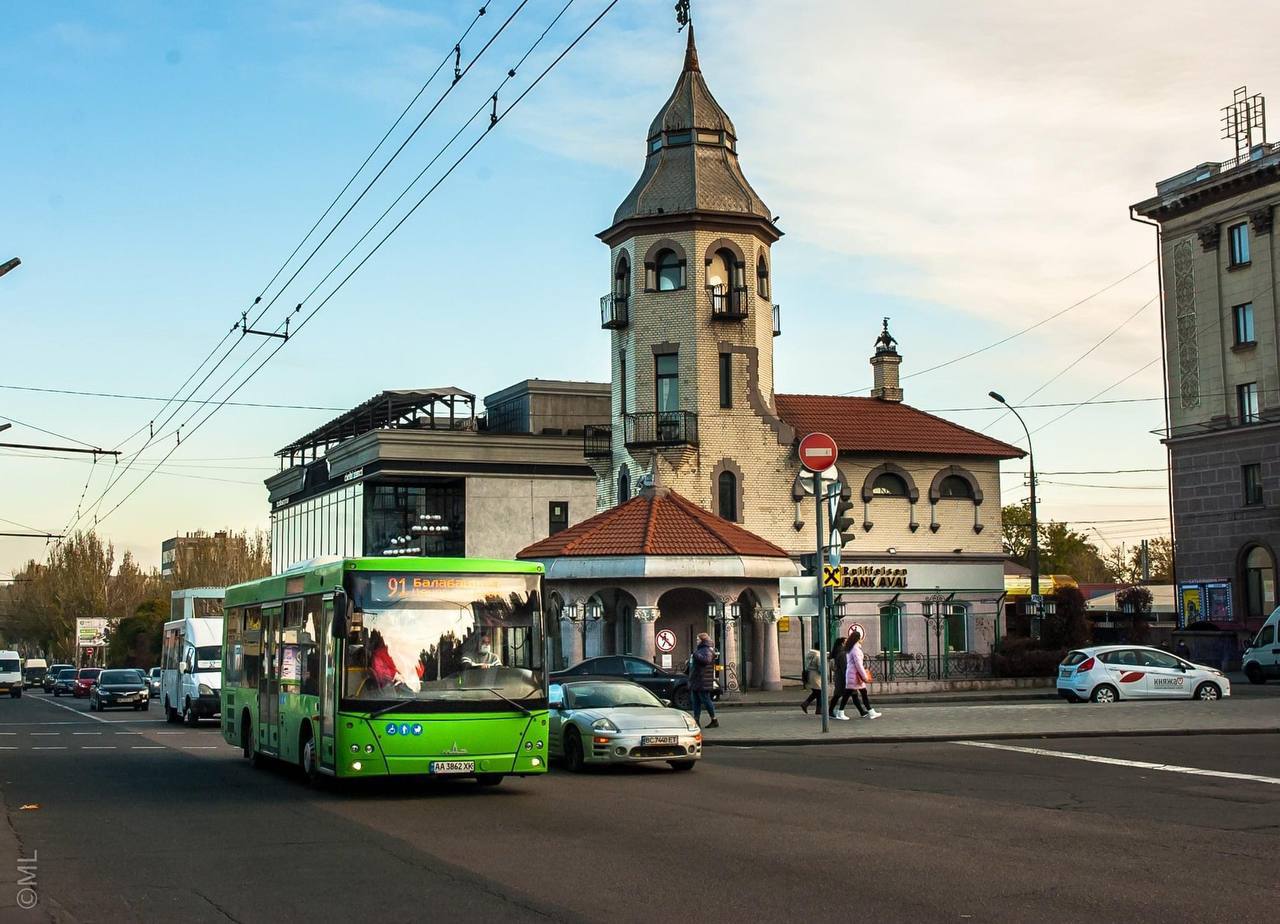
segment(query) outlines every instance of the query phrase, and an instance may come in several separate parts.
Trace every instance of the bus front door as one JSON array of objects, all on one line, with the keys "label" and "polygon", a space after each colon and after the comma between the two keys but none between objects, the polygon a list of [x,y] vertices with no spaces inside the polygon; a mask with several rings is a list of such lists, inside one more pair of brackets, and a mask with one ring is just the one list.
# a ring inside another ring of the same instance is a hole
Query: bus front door
[{"label": "bus front door", "polygon": [[259,748],[275,754],[279,754],[279,657],[281,625],[281,608],[277,606],[264,607],[262,611],[262,637],[263,657],[259,683],[258,708],[258,736]]},{"label": "bus front door", "polygon": [[319,702],[321,733],[321,745],[319,755],[321,766],[331,770],[335,769],[336,744],[335,725],[337,698],[335,661],[335,650],[338,643],[331,636],[333,613],[333,601],[331,597],[324,601],[316,640],[321,647],[319,689]]}]

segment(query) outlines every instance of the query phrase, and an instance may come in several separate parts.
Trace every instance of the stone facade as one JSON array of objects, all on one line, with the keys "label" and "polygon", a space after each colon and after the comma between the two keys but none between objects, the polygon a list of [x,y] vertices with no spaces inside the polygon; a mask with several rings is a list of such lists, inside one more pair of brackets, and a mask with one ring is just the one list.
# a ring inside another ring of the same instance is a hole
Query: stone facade
[{"label": "stone facade", "polygon": [[[1179,584],[1230,581],[1234,618],[1222,626],[1249,634],[1276,603],[1275,552],[1280,546],[1280,492],[1277,488],[1280,464],[1280,321],[1276,301],[1280,247],[1272,228],[1273,212],[1280,203],[1280,145],[1260,144],[1242,162],[1207,163],[1157,184],[1157,196],[1134,206],[1135,213],[1157,221],[1164,297],[1163,318],[1168,426],[1165,440],[1170,456],[1175,575]],[[1249,503],[1245,496],[1246,465],[1259,465],[1261,500]],[[1256,549],[1255,561],[1266,564],[1262,577],[1249,578],[1245,563]],[[1256,413],[1242,397],[1242,385],[1256,388]],[[1248,581],[1255,580],[1262,593],[1250,598]],[[1238,322],[1239,306],[1248,306],[1246,324]]]}]

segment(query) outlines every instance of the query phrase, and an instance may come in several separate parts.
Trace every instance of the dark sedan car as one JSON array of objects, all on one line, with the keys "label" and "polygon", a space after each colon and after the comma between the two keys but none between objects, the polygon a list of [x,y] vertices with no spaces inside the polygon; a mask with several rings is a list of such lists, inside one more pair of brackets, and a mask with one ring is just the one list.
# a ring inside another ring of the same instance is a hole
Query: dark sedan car
[{"label": "dark sedan car", "polygon": [[75,686],[78,673],[76,668],[73,667],[60,670],[55,680],[52,691],[55,697],[62,695],[64,693],[74,695]]},{"label": "dark sedan car", "polygon": [[42,684],[43,688],[46,693],[52,693],[56,684],[60,674],[64,671],[71,671],[73,677],[75,669],[73,664],[55,664],[50,667],[44,676]]},{"label": "dark sedan car", "polygon": [[143,679],[140,671],[133,669],[102,670],[89,695],[89,707],[91,711],[101,711],[113,707],[130,707],[136,710],[148,710],[150,698],[149,686]]},{"label": "dark sedan car", "polygon": [[684,674],[665,669],[638,657],[621,655],[589,658],[562,671],[554,672],[549,675],[550,682],[555,682],[588,677],[601,678],[605,677],[625,679],[640,685],[658,697],[670,701],[678,709],[689,709],[691,701],[688,677]]}]

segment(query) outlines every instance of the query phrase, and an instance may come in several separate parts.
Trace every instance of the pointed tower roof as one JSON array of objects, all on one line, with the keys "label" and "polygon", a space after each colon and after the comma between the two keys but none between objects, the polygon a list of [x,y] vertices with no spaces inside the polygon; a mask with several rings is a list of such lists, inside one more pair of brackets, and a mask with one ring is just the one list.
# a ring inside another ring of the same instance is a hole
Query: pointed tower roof
[{"label": "pointed tower roof", "polygon": [[700,68],[692,25],[690,24],[684,66],[673,91],[652,122],[648,133],[646,162],[639,180],[615,213],[613,227],[600,235],[607,240],[620,224],[633,220],[705,212],[764,220],[775,238],[780,235],[772,225],[770,210],[744,177],[738,161],[736,131],[732,122],[710,92]]}]

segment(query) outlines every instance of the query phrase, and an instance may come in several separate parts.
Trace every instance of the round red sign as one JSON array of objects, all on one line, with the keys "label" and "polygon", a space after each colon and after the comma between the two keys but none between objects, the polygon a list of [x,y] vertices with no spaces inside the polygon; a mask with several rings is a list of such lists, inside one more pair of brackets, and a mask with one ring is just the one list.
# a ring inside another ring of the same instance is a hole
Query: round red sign
[{"label": "round red sign", "polygon": [[798,451],[801,464],[806,470],[816,473],[825,471],[836,463],[838,456],[838,448],[836,442],[830,435],[820,432],[815,432],[803,437],[800,442]]}]

